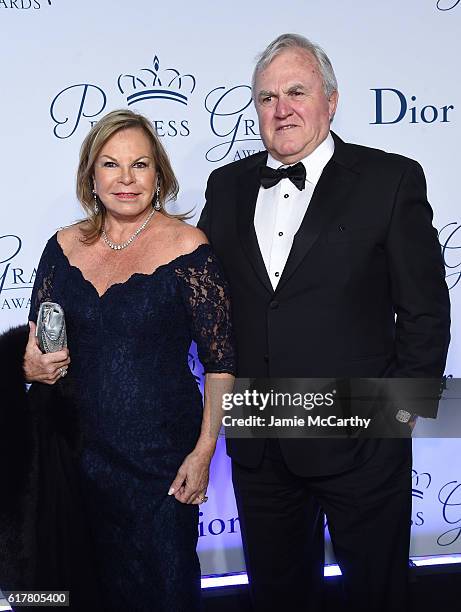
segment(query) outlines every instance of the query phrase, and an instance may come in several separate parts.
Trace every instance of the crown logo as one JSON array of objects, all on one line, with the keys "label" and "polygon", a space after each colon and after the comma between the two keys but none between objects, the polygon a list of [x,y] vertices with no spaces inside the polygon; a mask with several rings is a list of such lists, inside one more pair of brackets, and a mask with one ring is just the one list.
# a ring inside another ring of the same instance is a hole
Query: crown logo
[{"label": "crown logo", "polygon": [[412,469],[412,478],[414,485],[412,488],[412,496],[423,500],[424,494],[424,490],[429,488],[430,484],[431,486],[432,479],[431,475],[427,472],[419,473],[414,469]]},{"label": "crown logo", "polygon": [[160,71],[160,61],[156,54],[152,63],[154,68],[141,68],[139,71],[139,76],[132,74],[121,74],[118,78],[117,82],[119,91],[124,95],[128,93],[126,98],[128,106],[144,100],[153,99],[164,99],[178,102],[185,105],[188,105],[188,96],[194,91],[196,84],[195,77],[191,74],[181,75],[179,71],[173,68],[168,68]]}]

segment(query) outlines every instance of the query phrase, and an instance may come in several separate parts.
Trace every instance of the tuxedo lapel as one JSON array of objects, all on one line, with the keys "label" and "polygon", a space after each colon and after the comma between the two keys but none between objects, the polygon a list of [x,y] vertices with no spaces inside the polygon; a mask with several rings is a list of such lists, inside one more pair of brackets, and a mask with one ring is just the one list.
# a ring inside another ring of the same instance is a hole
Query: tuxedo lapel
[{"label": "tuxedo lapel", "polygon": [[259,173],[259,167],[265,164],[267,159],[267,154],[260,155],[254,164],[237,178],[237,191],[239,195],[237,209],[237,224],[241,245],[254,270],[256,275],[260,281],[269,292],[273,294],[273,290],[260,249],[254,225],[254,218],[256,203],[260,186]]},{"label": "tuxedo lapel", "polygon": [[333,134],[335,142],[335,151],[332,158],[325,167],[315,189],[303,220],[295,236],[289,256],[276,290],[277,293],[289,280],[314,244],[324,227],[335,214],[339,211],[358,176],[357,170],[351,168],[356,160],[355,156],[349,149],[348,145]]}]

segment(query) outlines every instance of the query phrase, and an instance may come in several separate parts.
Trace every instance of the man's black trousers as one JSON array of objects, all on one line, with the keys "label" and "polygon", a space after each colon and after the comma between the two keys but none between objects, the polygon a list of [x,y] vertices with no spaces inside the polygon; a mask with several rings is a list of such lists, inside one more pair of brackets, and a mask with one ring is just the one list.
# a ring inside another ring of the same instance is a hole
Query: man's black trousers
[{"label": "man's black trousers", "polygon": [[252,600],[257,612],[318,612],[321,608],[323,573],[323,510],[326,516],[336,558],[341,568],[346,603],[344,609],[356,612],[405,612],[407,608],[407,590],[411,513],[411,473],[412,463],[411,440],[407,439],[369,440],[375,447],[369,459],[350,470],[336,475],[305,477],[294,475],[286,465],[277,440],[267,440],[263,461],[257,468],[246,468],[233,461],[233,480],[240,519],[245,556]]}]

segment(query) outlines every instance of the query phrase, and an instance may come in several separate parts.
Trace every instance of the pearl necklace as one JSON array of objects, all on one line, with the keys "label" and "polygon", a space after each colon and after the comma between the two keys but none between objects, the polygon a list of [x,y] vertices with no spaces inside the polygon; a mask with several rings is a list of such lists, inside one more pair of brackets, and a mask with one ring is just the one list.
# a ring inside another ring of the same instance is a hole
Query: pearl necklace
[{"label": "pearl necklace", "polygon": [[153,209],[145,220],[142,224],[134,233],[130,238],[121,244],[117,244],[111,241],[108,237],[105,231],[105,228],[102,228],[102,237],[104,241],[111,249],[115,250],[119,250],[124,249],[130,245],[133,241],[139,234],[139,233],[143,231],[149,222],[156,211]]}]

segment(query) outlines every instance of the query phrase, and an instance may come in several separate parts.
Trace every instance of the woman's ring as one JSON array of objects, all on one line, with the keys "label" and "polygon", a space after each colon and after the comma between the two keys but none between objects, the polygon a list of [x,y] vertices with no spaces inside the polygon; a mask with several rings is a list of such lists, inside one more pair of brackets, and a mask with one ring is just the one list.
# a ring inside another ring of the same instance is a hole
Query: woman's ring
[{"label": "woman's ring", "polygon": [[201,496],[203,497],[199,497],[198,500],[200,504],[202,503],[206,503],[208,501],[208,497],[206,496]]},{"label": "woman's ring", "polygon": [[60,375],[61,377],[65,377],[67,373],[67,368],[61,367],[59,369]]}]

